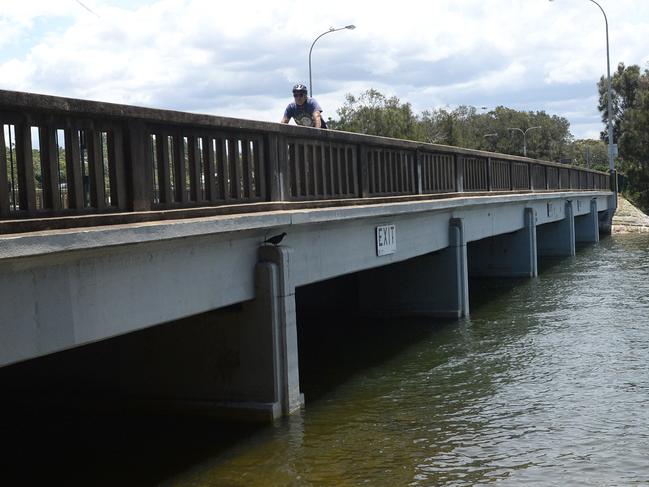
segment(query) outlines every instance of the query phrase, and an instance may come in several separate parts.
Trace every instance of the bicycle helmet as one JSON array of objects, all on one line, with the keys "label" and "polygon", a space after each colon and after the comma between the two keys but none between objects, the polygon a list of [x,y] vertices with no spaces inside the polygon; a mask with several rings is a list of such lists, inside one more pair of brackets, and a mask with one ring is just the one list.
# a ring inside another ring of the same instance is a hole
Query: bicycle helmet
[{"label": "bicycle helmet", "polygon": [[292,90],[294,94],[297,93],[304,93],[306,94],[308,92],[307,87],[303,84],[299,83],[295,85],[294,85]]}]

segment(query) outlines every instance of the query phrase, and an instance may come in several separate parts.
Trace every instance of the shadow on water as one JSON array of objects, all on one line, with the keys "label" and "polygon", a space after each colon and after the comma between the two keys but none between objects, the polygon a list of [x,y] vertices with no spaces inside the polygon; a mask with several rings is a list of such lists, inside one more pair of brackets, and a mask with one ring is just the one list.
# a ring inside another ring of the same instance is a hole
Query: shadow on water
[{"label": "shadow on water", "polygon": [[430,327],[413,325],[401,329],[402,333],[394,333],[394,324],[384,320],[359,317],[350,314],[344,317],[333,315],[324,316],[306,315],[298,317],[298,331],[301,389],[309,402],[319,399],[360,371],[378,364],[397,354],[404,349],[427,336],[430,332]]},{"label": "shadow on water", "polygon": [[5,447],[0,458],[0,484],[5,485],[87,485],[100,486],[131,485],[138,486],[155,485],[188,469],[204,459],[215,457],[265,428],[263,425],[237,422],[228,422],[204,415],[171,413],[144,407],[137,408],[115,396],[103,396],[80,389],[82,382],[93,380],[93,371],[80,362],[75,363],[80,371],[81,380],[65,390],[51,387],[46,380],[35,376],[34,369],[44,367],[53,371],[47,375],[50,382],[57,384],[56,370],[62,360],[69,361],[69,357],[63,357],[56,354],[0,370],[0,386],[4,392],[1,406],[0,436]]},{"label": "shadow on water", "polygon": [[421,341],[445,324],[457,323],[456,320],[445,321],[441,320],[386,317],[372,318],[359,314],[359,290],[358,275],[353,274],[301,287],[296,289],[296,301],[298,344],[301,389],[308,403],[318,400],[362,370],[371,368],[399,354],[408,347]]},{"label": "shadow on water", "polygon": [[199,461],[216,456],[260,430],[258,425],[219,422],[205,418],[163,414],[122,412],[117,410],[102,412],[80,411],[62,406],[52,408],[30,407],[19,409],[4,407],[2,411],[4,424],[0,429],[5,447],[0,464],[3,468],[0,477],[4,485],[44,485],[51,484],[68,485],[119,486],[129,485],[138,486],[155,485],[190,468]]},{"label": "shadow on water", "polygon": [[[351,276],[298,289],[296,295],[298,344],[301,389],[308,404],[321,399],[339,386],[347,382],[355,375],[383,363],[401,354],[407,349],[431,338],[444,341],[447,333],[453,333],[459,323],[457,319],[421,318],[387,316],[378,318],[371,318],[358,313],[355,294],[357,289]],[[473,312],[513,292],[516,288],[529,283],[529,278],[472,278],[469,282],[470,307]],[[328,309],[313,304],[327,302]]]},{"label": "shadow on water", "polygon": [[479,278],[469,278],[469,285],[470,312],[473,313],[488,304],[510,293],[516,288],[529,282],[529,278],[495,278],[481,277]]},{"label": "shadow on water", "polygon": [[537,262],[539,277],[546,273],[558,270],[572,262],[575,259],[572,257],[539,257]]},{"label": "shadow on water", "polygon": [[298,331],[301,391],[305,394],[307,404],[320,399],[358,373],[378,365],[402,353],[405,349],[422,341],[446,328],[456,325],[458,320],[436,320],[416,318],[374,318],[362,317],[350,313],[345,315],[337,314],[304,315],[298,316]]}]

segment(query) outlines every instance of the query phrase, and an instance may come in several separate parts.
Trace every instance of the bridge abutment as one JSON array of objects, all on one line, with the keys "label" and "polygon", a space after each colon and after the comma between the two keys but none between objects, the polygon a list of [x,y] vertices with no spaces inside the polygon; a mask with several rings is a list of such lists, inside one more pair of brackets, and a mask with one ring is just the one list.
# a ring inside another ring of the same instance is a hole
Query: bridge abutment
[{"label": "bridge abutment", "polygon": [[[554,222],[538,225],[536,229],[537,239],[537,249],[539,257],[550,256],[558,257],[565,256],[576,256],[575,243],[575,231],[572,201],[566,201],[564,208],[563,218]],[[548,203],[548,213],[556,212],[560,208],[555,208],[552,203]]]},{"label": "bridge abutment", "polygon": [[537,239],[534,209],[527,207],[524,211],[524,227],[517,231],[507,234],[487,238],[471,243],[469,249],[470,275],[476,277],[534,277],[538,276],[537,259]]}]

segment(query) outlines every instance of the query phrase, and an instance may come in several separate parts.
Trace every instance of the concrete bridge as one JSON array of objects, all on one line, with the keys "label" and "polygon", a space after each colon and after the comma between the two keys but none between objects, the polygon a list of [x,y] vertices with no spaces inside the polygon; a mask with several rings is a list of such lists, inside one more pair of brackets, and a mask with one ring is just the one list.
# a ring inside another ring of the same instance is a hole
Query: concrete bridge
[{"label": "concrete bridge", "polygon": [[[521,157],[362,135],[21,93],[0,91],[0,310],[0,368],[19,367],[56,352],[81,353],[92,343],[95,351],[82,358],[102,370],[95,386],[137,399],[243,412],[267,419],[289,414],[303,404],[299,375],[296,303],[313,309],[345,307],[361,313],[461,317],[470,314],[468,276],[536,277],[539,256],[573,256],[579,242],[598,242],[600,231],[608,233],[617,198],[609,174]],[[286,232],[280,245],[264,244],[266,238]],[[75,370],[62,371],[74,380]]]}]

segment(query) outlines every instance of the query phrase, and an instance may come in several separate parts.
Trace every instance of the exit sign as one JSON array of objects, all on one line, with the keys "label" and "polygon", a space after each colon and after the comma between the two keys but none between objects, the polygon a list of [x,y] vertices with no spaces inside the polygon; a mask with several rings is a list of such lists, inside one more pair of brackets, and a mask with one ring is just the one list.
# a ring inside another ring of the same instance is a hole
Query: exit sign
[{"label": "exit sign", "polygon": [[389,225],[383,225],[376,227],[376,252],[377,256],[382,256],[392,254],[396,252],[396,228],[394,224]]}]

